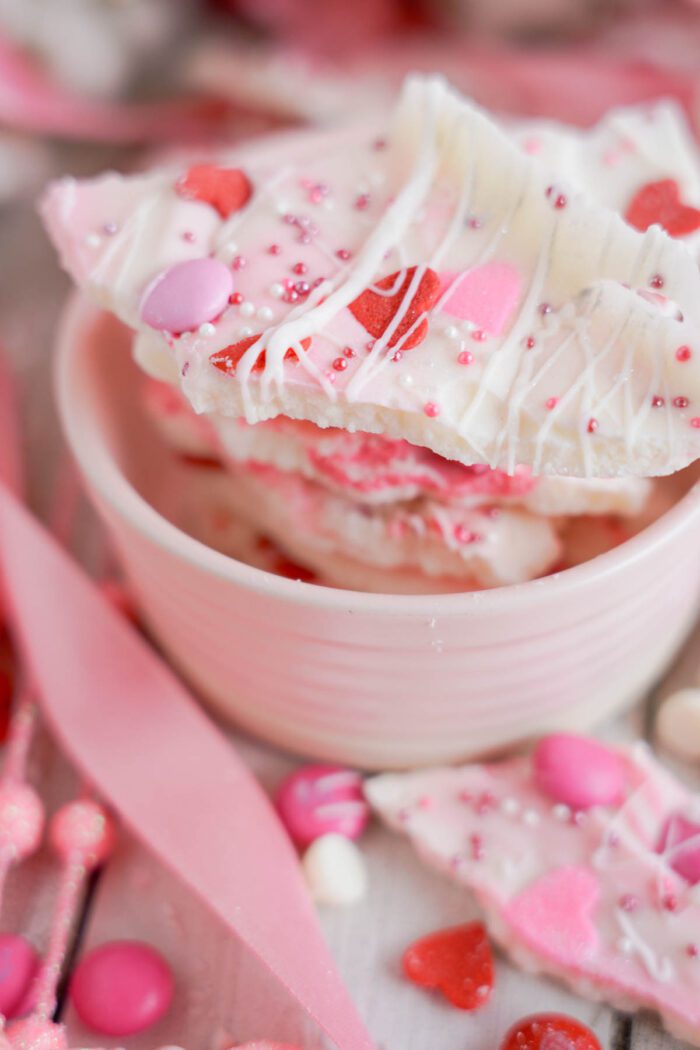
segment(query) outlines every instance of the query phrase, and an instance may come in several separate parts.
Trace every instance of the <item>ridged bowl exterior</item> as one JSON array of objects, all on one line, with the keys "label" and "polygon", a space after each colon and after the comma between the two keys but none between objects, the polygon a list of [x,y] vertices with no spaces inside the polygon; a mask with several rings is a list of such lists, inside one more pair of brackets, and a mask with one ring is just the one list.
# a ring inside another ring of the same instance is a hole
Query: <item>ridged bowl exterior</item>
[{"label": "ridged bowl exterior", "polygon": [[221,715],[262,738],[306,756],[369,768],[392,768],[452,761],[498,749],[556,728],[586,729],[639,697],[661,673],[692,624],[700,596],[700,489],[697,485],[651,527],[613,551],[575,569],[531,583],[488,592],[434,596],[384,596],[341,591],[283,579],[236,562],[198,543],[162,518],[127,479],[149,459],[149,443],[139,430],[128,373],[134,368],[124,352],[116,353],[102,316],[76,298],[66,311],[58,351],[58,398],[65,431],[93,499],[109,529],[146,622],[171,661]]}]

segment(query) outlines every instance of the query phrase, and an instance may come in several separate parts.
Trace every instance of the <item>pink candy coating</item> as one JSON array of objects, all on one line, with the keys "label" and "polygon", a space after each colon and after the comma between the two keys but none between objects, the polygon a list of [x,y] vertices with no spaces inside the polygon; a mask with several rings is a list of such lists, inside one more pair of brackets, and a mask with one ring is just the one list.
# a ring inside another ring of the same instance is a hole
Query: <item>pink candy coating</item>
[{"label": "pink candy coating", "polygon": [[86,800],[72,802],[64,806],[56,813],[51,822],[50,835],[52,845],[64,862],[73,861],[82,863],[90,870],[104,862],[111,853],[114,843],[114,830],[112,822],[103,808],[95,802]]},{"label": "pink candy coating", "polygon": [[0,1013],[8,1019],[21,1012],[21,1008],[36,974],[38,970],[39,960],[37,953],[33,946],[21,936],[10,934],[0,934]]},{"label": "pink candy coating", "polygon": [[681,813],[671,815],[665,823],[661,833],[658,849],[659,853],[665,854],[669,865],[674,871],[693,886],[700,882],[700,823],[694,822]]},{"label": "pink candy coating", "polygon": [[320,765],[303,767],[284,780],[278,791],[276,802],[279,814],[289,834],[299,847],[306,847],[321,836],[330,833],[340,834],[352,839],[358,838],[366,826],[369,815],[369,809],[363,794],[361,777],[356,772],[335,766]]},{"label": "pink candy coating", "polygon": [[140,312],[142,320],[152,328],[178,334],[195,329],[219,316],[227,305],[229,296],[233,290],[233,278],[230,269],[217,259],[205,257],[185,261],[174,265],[159,274],[147,287],[142,298]]},{"label": "pink candy coating", "polygon": [[42,1021],[30,1018],[14,1022],[7,1030],[7,1034],[12,1050],[66,1050],[68,1044],[64,1027],[49,1021]]},{"label": "pink candy coating", "polygon": [[597,805],[613,805],[621,801],[625,791],[626,779],[624,762],[612,751],[593,739],[571,734],[561,733],[543,738],[536,747],[533,757],[534,779],[539,789],[555,802],[564,804],[575,810],[585,810]]},{"label": "pink candy coating", "polygon": [[0,786],[0,848],[15,860],[21,860],[29,856],[38,848],[42,834],[44,822],[44,811],[42,802],[34,789],[25,783],[6,782]]},{"label": "pink candy coating", "polygon": [[83,957],[75,970],[70,987],[71,1001],[82,1022],[93,1031],[113,1037],[129,1036],[149,1028],[164,1016],[170,1006],[173,995],[173,981],[170,968],[160,954],[150,945],[134,941],[115,941],[96,948]]}]

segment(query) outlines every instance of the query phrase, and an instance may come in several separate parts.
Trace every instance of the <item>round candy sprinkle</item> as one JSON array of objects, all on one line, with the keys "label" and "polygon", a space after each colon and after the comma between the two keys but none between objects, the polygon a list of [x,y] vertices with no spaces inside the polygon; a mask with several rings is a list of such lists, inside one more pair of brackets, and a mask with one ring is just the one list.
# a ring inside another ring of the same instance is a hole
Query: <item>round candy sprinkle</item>
[{"label": "round candy sprinkle", "polygon": [[656,731],[662,745],[678,757],[691,761],[700,760],[700,688],[686,688],[675,693],[662,704],[656,719]]},{"label": "round candy sprinkle", "polygon": [[8,1019],[18,1014],[38,970],[39,958],[33,946],[21,936],[10,934],[0,934],[0,1013]]},{"label": "round candy sprinkle", "polygon": [[83,864],[88,870],[92,870],[104,862],[111,853],[114,843],[114,829],[110,819],[103,808],[95,802],[86,800],[72,802],[63,806],[53,817],[50,828],[50,840],[56,852],[64,862],[78,862]]},{"label": "round candy sprinkle", "polygon": [[302,860],[303,869],[309,889],[314,900],[320,904],[343,906],[354,904],[365,896],[367,885],[367,875],[365,863],[361,853],[351,840],[340,834],[329,833],[318,838],[309,846]]},{"label": "round candy sprinkle", "polygon": [[593,739],[566,733],[559,733],[543,738],[536,747],[533,757],[534,779],[539,789],[555,802],[568,805],[573,810],[586,810],[595,805],[613,805],[621,800],[624,794],[626,780],[624,763],[615,753]]},{"label": "round candy sprinkle", "polygon": [[369,814],[369,809],[363,794],[361,777],[356,772],[335,766],[320,765],[316,766],[305,766],[284,780],[278,791],[276,802],[279,814],[292,839],[301,847],[306,847],[323,834],[336,833],[351,839],[357,839],[366,826]]},{"label": "round candy sprinkle", "polygon": [[199,258],[185,261],[174,265],[159,274],[148,286],[143,295],[140,308],[141,319],[152,328],[176,334],[197,329],[201,324],[214,320],[225,308],[233,289],[233,277],[230,270],[219,260],[211,258]]},{"label": "round candy sprinkle", "polygon": [[7,1035],[12,1050],[65,1050],[68,1046],[64,1026],[48,1021],[42,1021],[32,1017],[12,1023],[8,1028]]},{"label": "round candy sprinkle", "polygon": [[82,1022],[94,1032],[114,1037],[130,1036],[149,1028],[163,1017],[171,1004],[173,993],[173,981],[170,969],[160,954],[150,945],[134,941],[121,941],[102,945],[86,954],[76,968],[70,986],[71,1000]]},{"label": "round candy sprinkle", "polygon": [[515,1023],[506,1034],[500,1046],[500,1050],[576,1050],[601,1050],[601,1045],[593,1032],[579,1021],[565,1015],[553,1013],[549,1014],[542,1013],[528,1016]]},{"label": "round candy sprinkle", "polygon": [[41,800],[33,788],[27,784],[9,781],[0,785],[0,849],[14,861],[19,861],[29,856],[38,848],[42,835],[44,820],[44,810]]}]

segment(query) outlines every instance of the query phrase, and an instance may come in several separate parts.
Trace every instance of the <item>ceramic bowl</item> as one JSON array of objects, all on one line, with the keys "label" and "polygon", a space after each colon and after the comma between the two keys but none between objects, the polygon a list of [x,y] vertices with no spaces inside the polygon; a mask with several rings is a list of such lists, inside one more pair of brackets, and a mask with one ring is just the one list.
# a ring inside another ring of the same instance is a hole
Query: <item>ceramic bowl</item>
[{"label": "ceramic bowl", "polygon": [[210,705],[226,719],[272,743],[309,757],[369,768],[394,768],[453,761],[499,750],[548,730],[589,728],[639,698],[661,674],[692,624],[700,595],[700,486],[694,485],[653,525],[613,550],[575,568],[536,581],[484,592],[430,596],[390,596],[337,590],[279,577],[233,560],[189,537],[157,512],[148,496],[167,472],[167,453],[149,430],[139,408],[127,334],[113,321],[78,297],[69,304],[62,323],[57,354],[58,402],[65,432],[93,500],[109,530],[148,627],[174,665]]}]

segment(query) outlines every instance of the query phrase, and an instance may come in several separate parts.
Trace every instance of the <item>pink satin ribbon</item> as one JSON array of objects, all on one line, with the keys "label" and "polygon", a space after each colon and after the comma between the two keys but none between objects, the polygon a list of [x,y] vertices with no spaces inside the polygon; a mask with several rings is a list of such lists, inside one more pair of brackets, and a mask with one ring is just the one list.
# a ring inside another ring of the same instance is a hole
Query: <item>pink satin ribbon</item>
[{"label": "pink satin ribbon", "polygon": [[90,580],[25,509],[11,490],[15,442],[12,430],[12,393],[0,370],[0,504],[0,557],[10,618],[41,699],[42,708],[60,742],[84,774],[146,846],[186,884],[248,946],[340,1050],[372,1050],[372,1042],[342,982],[324,940],[293,849],[268,800],[250,772],[171,671],[98,592]]}]

